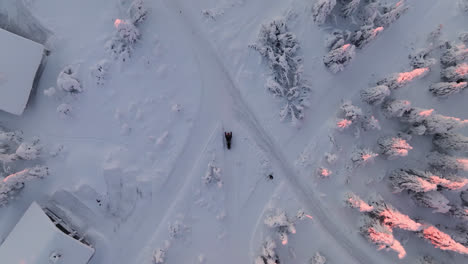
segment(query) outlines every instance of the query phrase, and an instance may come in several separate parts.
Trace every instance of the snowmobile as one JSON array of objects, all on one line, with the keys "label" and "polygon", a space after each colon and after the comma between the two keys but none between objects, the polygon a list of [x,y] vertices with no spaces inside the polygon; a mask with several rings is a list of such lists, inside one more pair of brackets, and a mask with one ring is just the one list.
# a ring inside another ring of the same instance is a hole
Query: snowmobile
[{"label": "snowmobile", "polygon": [[232,132],[225,132],[225,137],[228,150],[229,149],[231,148]]}]

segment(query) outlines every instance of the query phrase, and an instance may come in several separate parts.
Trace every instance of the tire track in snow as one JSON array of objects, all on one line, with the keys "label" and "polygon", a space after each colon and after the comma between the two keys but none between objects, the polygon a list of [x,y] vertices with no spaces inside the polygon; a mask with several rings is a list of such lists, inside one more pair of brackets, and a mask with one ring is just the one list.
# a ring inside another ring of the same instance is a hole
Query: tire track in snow
[{"label": "tire track in snow", "polygon": [[[296,191],[299,198],[327,232],[356,262],[365,264],[370,263],[382,263],[387,262],[380,258],[376,257],[375,254],[369,254],[359,247],[345,235],[346,231],[337,224],[333,219],[335,219],[321,204],[319,198],[309,190],[303,187],[309,185],[297,176],[282,152],[272,140],[270,136],[266,133],[248,106],[244,101],[241,94],[212,45],[207,39],[201,36],[201,31],[194,26],[196,23],[191,21],[186,15],[188,12],[175,0],[164,0],[165,5],[172,11],[174,17],[180,17],[182,22],[185,26],[185,30],[189,29],[192,36],[189,42],[194,46],[203,59],[200,63],[201,64],[200,70],[206,73],[208,71],[212,81],[208,87],[215,93],[219,93],[219,89],[224,89],[225,96],[219,97],[214,97],[215,101],[222,101],[217,105],[224,109],[230,103],[233,113],[224,113],[225,118],[233,117],[246,124],[251,131],[250,133],[260,147],[276,161],[286,177],[289,183]],[[220,86],[215,84],[217,78],[223,78],[225,82]],[[181,10],[184,14],[179,14]],[[366,250],[370,250],[369,246]]]}]

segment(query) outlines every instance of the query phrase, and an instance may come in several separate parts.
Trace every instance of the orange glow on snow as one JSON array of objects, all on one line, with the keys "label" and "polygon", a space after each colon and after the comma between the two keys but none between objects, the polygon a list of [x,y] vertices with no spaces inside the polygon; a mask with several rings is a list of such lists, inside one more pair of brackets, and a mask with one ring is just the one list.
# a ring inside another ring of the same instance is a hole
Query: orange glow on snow
[{"label": "orange glow on snow", "polygon": [[7,182],[9,179],[14,178],[14,177],[24,173],[26,173],[30,170],[27,169],[25,169],[21,171],[10,175],[4,178],[3,181],[3,182]]},{"label": "orange glow on snow", "polygon": [[319,174],[322,176],[327,177],[331,175],[332,173],[331,171],[325,168],[322,168],[319,170]]},{"label": "orange glow on snow", "polygon": [[374,208],[375,207],[371,206],[358,197],[357,196],[353,196],[348,198],[348,202],[350,203],[353,208],[358,208],[360,212],[369,212],[373,210]]},{"label": "orange glow on snow", "polygon": [[468,83],[466,82],[461,82],[454,85],[456,88],[462,88],[466,87]]},{"label": "orange glow on snow", "polygon": [[403,4],[403,0],[401,0],[395,4],[395,7],[398,7],[402,5]]},{"label": "orange glow on snow", "polygon": [[401,259],[405,257],[406,256],[406,252],[404,248],[399,241],[394,238],[392,232],[388,233],[380,232],[371,227],[368,230],[371,241],[378,245],[380,245],[379,250],[383,249],[386,247],[388,247],[392,249],[398,253],[398,257]]},{"label": "orange glow on snow", "polygon": [[430,177],[432,183],[443,186],[451,190],[458,190],[462,188],[466,185],[468,184],[468,179],[465,178],[460,181],[453,181],[442,178],[434,175]]},{"label": "orange glow on snow", "polygon": [[399,73],[397,78],[397,82],[401,84],[401,83],[405,83],[409,82],[418,77],[428,72],[429,70],[429,68],[425,67],[427,68],[422,68],[414,69],[413,71],[407,72]]},{"label": "orange glow on snow", "polygon": [[287,245],[288,241],[287,238],[284,238],[281,243],[283,244],[281,245]]},{"label": "orange glow on snow", "polygon": [[342,46],[342,49],[345,50],[350,47],[350,44],[346,44]]},{"label": "orange glow on snow", "polygon": [[406,140],[399,138],[393,138],[393,141],[392,148],[396,149],[397,153],[401,156],[407,156],[408,154],[408,148],[409,150],[413,149],[406,141]]},{"label": "orange glow on snow", "polygon": [[384,30],[384,27],[380,26],[380,27],[375,28],[372,33],[373,36],[374,34],[374,36],[378,34],[380,32]]},{"label": "orange glow on snow", "polygon": [[114,25],[117,29],[122,23],[126,23],[124,21],[120,19],[116,19],[114,22]]},{"label": "orange glow on snow", "polygon": [[310,215],[307,214],[304,216],[308,217],[308,218],[313,220],[313,217]]},{"label": "orange glow on snow", "polygon": [[467,75],[468,73],[468,65],[467,63],[463,63],[463,64],[458,65],[455,70],[456,73],[462,76]]},{"label": "orange glow on snow", "polygon": [[380,213],[380,216],[383,217],[383,223],[390,228],[399,228],[405,230],[414,231],[418,231],[422,229],[422,225],[418,223],[413,220],[408,216],[397,211],[396,210],[386,209]]},{"label": "orange glow on snow", "polygon": [[343,129],[349,127],[352,123],[352,121],[345,119],[343,119],[337,122],[337,127],[341,129]]},{"label": "orange glow on snow", "polygon": [[432,183],[418,177],[416,177],[416,178],[419,183],[419,184],[423,190],[427,192],[428,191],[435,190],[437,189],[437,185],[436,183]]},{"label": "orange glow on snow", "polygon": [[433,113],[434,109],[430,109],[428,110],[424,110],[420,112],[419,113],[420,116],[427,117],[429,116]]},{"label": "orange glow on snow", "polygon": [[423,234],[425,238],[431,242],[436,248],[440,248],[442,250],[448,250],[456,252],[462,254],[468,254],[468,248],[457,242],[452,239],[448,234],[444,233],[433,226],[430,226],[423,230]]},{"label": "orange glow on snow", "polygon": [[373,154],[375,155],[369,154],[364,154],[363,156],[362,154],[362,159],[365,161],[367,161],[372,158],[378,156],[378,154]]},{"label": "orange glow on snow", "polygon": [[461,165],[463,170],[466,171],[468,171],[468,159],[458,158],[456,159],[459,164],[460,165]]}]

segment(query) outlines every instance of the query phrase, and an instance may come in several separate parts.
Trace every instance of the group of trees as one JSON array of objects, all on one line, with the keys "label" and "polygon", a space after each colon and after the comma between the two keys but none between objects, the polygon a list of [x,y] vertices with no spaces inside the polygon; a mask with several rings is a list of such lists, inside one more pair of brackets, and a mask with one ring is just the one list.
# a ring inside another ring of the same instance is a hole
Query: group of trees
[{"label": "group of trees", "polygon": [[456,252],[462,254],[468,254],[468,240],[461,229],[457,230],[454,235],[450,235],[429,224],[421,224],[402,213],[392,206],[384,202],[380,197],[374,200],[369,204],[364,201],[355,194],[351,193],[346,195],[346,203],[349,207],[358,209],[363,214],[364,218],[363,224],[361,227],[361,233],[381,249],[393,250],[397,253],[399,258],[404,258],[407,254],[405,249],[401,242],[394,237],[393,229],[399,229],[409,231],[426,240],[432,244],[438,249]]},{"label": "group of trees", "polygon": [[108,52],[116,59],[118,59],[124,62],[130,58],[136,43],[140,38],[140,33],[138,27],[142,22],[146,19],[148,11],[144,4],[144,0],[134,0],[130,5],[127,11],[127,19],[116,19],[114,23],[116,30],[113,37],[107,42],[105,47]]},{"label": "group of trees", "polygon": [[330,0],[320,0],[312,7],[312,12],[313,20],[318,24],[323,24],[331,17],[340,17],[346,20],[357,22],[358,26],[353,32],[344,29],[336,28],[329,34],[326,40],[326,46],[329,50],[328,54],[324,56],[323,60],[325,65],[331,72],[336,73],[342,71],[351,61],[355,56],[355,48],[361,49],[376,38],[381,32],[400,17],[407,9],[407,7],[403,0],[393,4],[383,4],[375,0],[346,0],[342,1]]},{"label": "group of trees", "polygon": [[40,160],[42,146],[39,144],[39,140],[35,140],[31,142],[24,142],[20,132],[16,131],[12,132],[8,132],[0,128],[0,161],[3,165],[0,174],[3,178],[0,182],[0,206],[4,206],[17,195],[24,187],[26,182],[36,179],[44,177],[48,175],[48,168],[45,166],[36,164]]},{"label": "group of trees", "polygon": [[250,46],[263,56],[271,70],[271,76],[267,79],[266,87],[275,97],[279,98],[283,101],[283,105],[280,111],[281,120],[290,120],[294,123],[304,118],[304,109],[308,106],[309,102],[308,98],[311,88],[307,82],[303,79],[302,72],[303,70],[302,59],[297,53],[300,47],[295,35],[287,29],[286,19],[280,18],[268,23],[262,25],[258,37],[257,43]]}]

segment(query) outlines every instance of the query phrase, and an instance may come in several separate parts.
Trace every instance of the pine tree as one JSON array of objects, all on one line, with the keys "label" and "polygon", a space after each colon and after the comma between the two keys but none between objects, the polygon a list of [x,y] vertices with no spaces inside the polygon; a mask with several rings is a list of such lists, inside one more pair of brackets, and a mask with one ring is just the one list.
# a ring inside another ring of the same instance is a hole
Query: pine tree
[{"label": "pine tree", "polygon": [[353,33],[350,38],[350,42],[358,48],[360,49],[375,39],[379,33],[383,31],[384,27],[375,27],[372,25],[364,25],[358,30]]},{"label": "pine tree", "polygon": [[441,134],[435,134],[433,138],[433,144],[439,148],[439,149],[447,151],[459,151],[468,152],[468,137],[466,137],[460,134],[448,133],[443,133]]},{"label": "pine tree", "polygon": [[460,92],[468,86],[468,84],[465,80],[465,82],[441,82],[433,84],[430,86],[429,90],[434,96],[439,97],[446,97]]},{"label": "pine tree", "polygon": [[377,142],[382,154],[386,156],[387,156],[388,159],[394,159],[398,157],[404,157],[408,155],[409,150],[413,149],[412,148],[407,142],[407,141],[402,138],[398,137],[380,137]]},{"label": "pine tree", "polygon": [[454,157],[436,152],[432,152],[427,155],[428,162],[433,168],[437,170],[442,171],[456,172],[460,170],[464,171],[468,171],[468,159],[459,157]]},{"label": "pine tree", "polygon": [[449,204],[450,202],[445,196],[440,193],[436,191],[431,191],[429,192],[424,192],[412,193],[412,197],[415,202],[419,205],[425,207],[435,209],[433,212],[444,213],[448,213],[451,207]]},{"label": "pine tree", "polygon": [[0,206],[4,206],[12,199],[17,195],[24,186],[26,182],[30,181],[37,178],[42,178],[48,175],[48,168],[43,166],[35,166],[10,175],[4,178],[0,183]]},{"label": "pine tree", "polygon": [[342,12],[345,17],[348,17],[355,13],[359,6],[361,1],[359,0],[351,0],[351,1],[343,5]]},{"label": "pine tree", "polygon": [[148,11],[144,3],[144,0],[134,0],[131,4],[128,10],[128,14],[130,18],[132,23],[135,25],[137,25],[141,23],[146,19]]},{"label": "pine tree", "polygon": [[318,24],[323,24],[331,13],[336,4],[336,0],[318,0],[318,2],[313,6],[312,11],[313,20]]},{"label": "pine tree", "polygon": [[337,73],[344,70],[344,69],[351,61],[355,56],[355,46],[350,44],[346,44],[344,45],[331,51],[326,55],[324,56],[323,61],[326,67],[333,73]]},{"label": "pine tree", "polygon": [[260,255],[255,260],[255,264],[280,264],[280,261],[278,256],[276,252],[276,245],[274,241],[270,238],[268,238],[263,242]]},{"label": "pine tree", "polygon": [[351,32],[350,32],[346,30],[335,29],[330,33],[329,33],[325,39],[325,47],[329,49],[329,50],[333,50],[343,46],[348,40],[350,38]]},{"label": "pine tree", "polygon": [[461,82],[468,81],[468,65],[467,63],[463,63],[456,66],[452,66],[445,69],[441,70],[442,79],[448,82]]},{"label": "pine tree", "polygon": [[433,226],[430,226],[426,228],[420,233],[421,236],[427,240],[437,248],[444,250],[453,251],[462,254],[468,254],[468,248],[455,241],[452,237]]},{"label": "pine tree", "polygon": [[431,174],[428,172],[421,171],[410,169],[399,169],[391,172],[389,176],[389,180],[391,184],[392,188],[394,192],[400,192],[408,190],[415,192],[425,192],[432,191],[437,189],[437,185],[432,183],[424,178],[429,178]]},{"label": "pine tree", "polygon": [[392,230],[388,226],[380,224],[378,220],[370,219],[361,228],[361,233],[371,242],[377,245],[379,249],[383,249],[392,250],[398,253],[398,257],[401,259],[406,256],[406,251],[399,241],[394,238]]},{"label": "pine tree", "polygon": [[363,166],[372,162],[378,155],[378,154],[373,152],[369,149],[365,148],[361,149],[360,148],[354,150],[351,155],[351,160],[355,167],[358,167]]},{"label": "pine tree", "polygon": [[411,108],[411,102],[410,102],[406,100],[391,100],[382,105],[382,110],[385,115],[390,118],[401,117],[402,117],[405,112],[410,110]]},{"label": "pine tree", "polygon": [[458,63],[463,62],[467,57],[468,59],[468,48],[462,43],[454,44],[456,43],[445,42],[445,44],[443,47],[443,51],[440,60],[441,64],[444,68],[452,66],[456,66]]},{"label": "pine tree", "polygon": [[384,7],[375,20],[375,25],[380,26],[387,27],[401,17],[401,15],[405,13],[408,9],[407,5],[404,2],[404,0],[400,0],[400,1],[393,5],[384,6]]},{"label": "pine tree", "polygon": [[382,104],[385,99],[386,98],[390,95],[390,91],[388,87],[384,85],[377,85],[379,86],[365,88],[361,90],[360,94],[363,101],[371,105],[377,105]]},{"label": "pine tree", "polygon": [[427,68],[432,66],[436,63],[436,59],[430,57],[432,50],[431,48],[426,48],[418,50],[416,52],[412,53],[408,56],[410,61],[410,65],[415,69],[420,68]]}]

